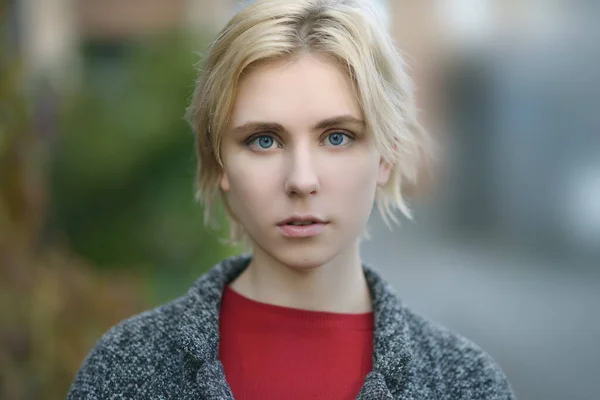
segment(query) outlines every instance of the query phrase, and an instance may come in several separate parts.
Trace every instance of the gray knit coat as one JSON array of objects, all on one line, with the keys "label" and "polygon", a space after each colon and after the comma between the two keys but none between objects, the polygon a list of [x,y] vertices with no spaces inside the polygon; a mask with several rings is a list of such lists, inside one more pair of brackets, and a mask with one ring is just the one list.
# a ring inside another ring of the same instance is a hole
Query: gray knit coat
[{"label": "gray knit coat", "polygon": [[[67,399],[234,399],[219,358],[219,307],[224,287],[233,280],[247,267],[251,258],[246,255],[226,259],[201,276],[185,295],[155,309],[139,314],[120,323],[111,329],[100,339],[84,361],[67,395]],[[374,340],[373,369],[366,377],[356,399],[365,400],[403,399],[470,400],[507,400],[516,399],[503,372],[491,357],[470,341],[412,312],[399,299],[394,290],[372,266],[362,265],[371,295],[375,321]]]}]

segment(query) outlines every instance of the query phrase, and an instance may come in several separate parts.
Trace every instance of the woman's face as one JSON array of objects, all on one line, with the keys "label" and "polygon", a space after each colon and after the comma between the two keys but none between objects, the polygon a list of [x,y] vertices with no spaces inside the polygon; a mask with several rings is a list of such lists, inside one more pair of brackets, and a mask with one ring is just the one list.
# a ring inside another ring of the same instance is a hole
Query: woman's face
[{"label": "woman's face", "polygon": [[385,183],[389,176],[389,166],[383,162],[372,137],[365,129],[363,114],[355,96],[349,76],[336,62],[322,56],[306,55],[293,59],[272,61],[255,66],[244,74],[240,82],[228,129],[223,135],[221,152],[224,168],[220,183],[230,208],[253,242],[255,252],[260,251],[288,266],[298,268],[318,267],[353,250],[358,238],[364,229],[373,205],[377,185]]}]

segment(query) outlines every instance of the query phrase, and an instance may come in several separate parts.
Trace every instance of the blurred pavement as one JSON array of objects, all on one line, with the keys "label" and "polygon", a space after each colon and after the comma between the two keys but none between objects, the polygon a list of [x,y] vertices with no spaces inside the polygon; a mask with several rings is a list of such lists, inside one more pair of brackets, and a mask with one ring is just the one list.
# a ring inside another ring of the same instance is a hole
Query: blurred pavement
[{"label": "blurred pavement", "polygon": [[394,286],[405,303],[414,310],[450,328],[477,343],[495,358],[508,376],[519,400],[590,400],[600,398],[600,345],[600,322],[597,309],[600,304],[600,269],[586,265],[548,260],[508,248],[504,249],[467,240],[432,234],[432,230],[407,222],[391,233],[375,212],[370,222],[372,240],[362,243],[362,257],[365,262],[375,265]]}]

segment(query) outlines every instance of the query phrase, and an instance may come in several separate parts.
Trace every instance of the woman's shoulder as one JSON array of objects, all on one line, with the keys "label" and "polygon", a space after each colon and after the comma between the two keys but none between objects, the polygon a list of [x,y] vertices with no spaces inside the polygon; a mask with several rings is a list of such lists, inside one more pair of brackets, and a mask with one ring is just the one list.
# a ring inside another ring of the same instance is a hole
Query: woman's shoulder
[{"label": "woman's shoulder", "polygon": [[180,350],[176,342],[178,322],[185,307],[186,295],[165,304],[130,317],[120,322],[108,330],[97,342],[85,359],[72,385],[67,398],[80,399],[109,398],[115,393],[138,395],[155,377],[170,373],[170,366],[176,362]]},{"label": "woman's shoulder", "polygon": [[147,347],[158,350],[161,346],[167,346],[169,341],[173,339],[178,326],[178,322],[185,306],[186,296],[182,296],[164,304],[132,316],[120,322],[111,328],[99,339],[94,348],[100,348],[107,352],[116,353],[127,351],[130,352],[137,352]]},{"label": "woman's shoulder", "polygon": [[444,386],[441,391],[445,393],[453,393],[453,398],[462,399],[515,399],[511,386],[502,369],[492,356],[471,340],[460,334],[422,315],[407,308],[405,314],[413,354],[412,363],[416,375],[440,385]]}]

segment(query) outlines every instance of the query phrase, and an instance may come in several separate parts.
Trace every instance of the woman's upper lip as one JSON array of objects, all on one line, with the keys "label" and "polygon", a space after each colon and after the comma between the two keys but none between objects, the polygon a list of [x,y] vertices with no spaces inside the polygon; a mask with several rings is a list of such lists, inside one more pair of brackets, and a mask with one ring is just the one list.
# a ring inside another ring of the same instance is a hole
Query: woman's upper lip
[{"label": "woman's upper lip", "polygon": [[277,225],[283,225],[295,222],[305,222],[324,223],[328,223],[324,219],[317,217],[313,215],[307,215],[295,215],[285,219],[279,222]]}]

